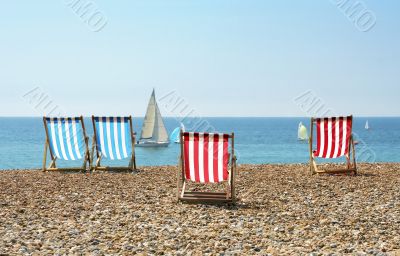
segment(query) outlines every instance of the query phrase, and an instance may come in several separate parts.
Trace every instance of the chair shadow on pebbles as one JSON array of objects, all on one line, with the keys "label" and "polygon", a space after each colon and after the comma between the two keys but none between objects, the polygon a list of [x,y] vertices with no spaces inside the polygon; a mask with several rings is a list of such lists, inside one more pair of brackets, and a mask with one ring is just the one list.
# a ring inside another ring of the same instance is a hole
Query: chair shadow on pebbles
[{"label": "chair shadow on pebbles", "polygon": [[123,174],[138,174],[142,172],[140,169],[136,169],[132,171],[131,170],[121,169],[116,169],[112,168],[114,169],[108,169],[100,171],[99,170],[93,171],[94,170],[87,172],[90,174],[97,174],[106,173]]},{"label": "chair shadow on pebbles", "polygon": [[240,200],[237,200],[235,204],[231,203],[222,204],[204,203],[199,203],[187,202],[181,203],[185,205],[190,205],[197,206],[201,208],[208,209],[212,208],[217,209],[226,210],[230,210],[235,211],[245,209],[258,209],[257,205],[253,205],[241,202]]}]

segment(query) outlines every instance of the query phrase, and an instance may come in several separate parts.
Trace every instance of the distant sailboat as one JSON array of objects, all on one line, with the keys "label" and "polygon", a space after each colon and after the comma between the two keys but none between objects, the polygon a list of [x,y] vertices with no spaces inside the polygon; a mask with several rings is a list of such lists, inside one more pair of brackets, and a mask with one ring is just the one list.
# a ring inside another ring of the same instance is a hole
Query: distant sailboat
[{"label": "distant sailboat", "polygon": [[365,129],[368,130],[370,129],[368,120],[367,120],[365,125]]},{"label": "distant sailboat", "polygon": [[302,123],[302,122],[299,123],[298,132],[298,139],[304,141],[304,140],[308,140],[308,136],[307,129]]},{"label": "distant sailboat", "polygon": [[171,133],[170,137],[170,141],[176,143],[180,143],[180,130],[185,131],[185,127],[182,122],[180,126],[180,127],[175,128],[173,132]]},{"label": "distant sailboat", "polygon": [[155,98],[154,88],[149,101],[149,102],[143,124],[140,138],[138,142],[137,146],[146,147],[165,147],[169,145],[169,139],[167,131]]}]

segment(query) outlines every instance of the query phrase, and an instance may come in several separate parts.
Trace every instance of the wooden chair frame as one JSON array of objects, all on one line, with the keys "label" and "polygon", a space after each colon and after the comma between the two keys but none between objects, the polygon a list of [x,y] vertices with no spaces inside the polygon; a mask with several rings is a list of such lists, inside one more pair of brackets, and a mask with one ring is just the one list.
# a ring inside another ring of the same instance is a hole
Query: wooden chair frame
[{"label": "wooden chair frame", "polygon": [[235,192],[235,179],[237,166],[236,163],[237,160],[234,154],[234,133],[230,134],[229,137],[231,141],[231,153],[229,159],[230,164],[229,181],[223,183],[226,183],[226,192],[197,192],[187,191],[187,181],[185,177],[184,154],[184,139],[183,132],[181,129],[180,136],[180,142],[181,152],[179,160],[178,170],[177,177],[177,200],[190,203],[196,203],[217,204],[226,203],[235,204],[237,200]]},{"label": "wooden chair frame", "polygon": [[[346,159],[346,168],[327,170],[323,170],[319,169],[317,165],[316,158],[313,153],[313,143],[314,125],[316,124],[317,118],[311,118],[311,129],[309,139],[310,161],[310,172],[313,174],[321,174],[325,173],[330,174],[335,174],[352,173],[355,175],[357,174],[357,170],[356,155],[355,145],[353,137],[353,133],[349,138],[348,142],[350,148],[348,154],[344,156]],[[353,129],[353,122],[351,125],[351,132]],[[352,118],[353,120],[353,116],[349,116]]]},{"label": "wooden chair frame", "polygon": [[130,115],[128,118],[129,122],[131,143],[132,151],[131,156],[128,167],[124,166],[119,167],[109,166],[101,166],[101,164],[102,156],[99,150],[97,142],[97,131],[95,123],[95,118],[96,117],[92,116],[92,121],[94,133],[93,138],[92,146],[91,163],[95,162],[94,161],[94,154],[96,151],[96,159],[97,157],[96,163],[94,166],[90,166],[91,171],[128,171],[133,172],[138,169],[136,167],[135,145],[136,138],[133,129],[132,121],[132,117]]},{"label": "wooden chair frame", "polygon": [[[43,117],[43,122],[45,127],[46,135],[44,153],[42,170],[43,172],[50,171],[88,171],[88,167],[87,163],[89,162],[89,167],[91,166],[91,162],[89,150],[89,139],[86,133],[84,122],[82,116],[79,117],[81,123],[82,131],[84,136],[85,144],[85,155],[83,159],[83,164],[81,167],[63,168],[59,168],[56,166],[56,162],[57,158],[54,154],[51,147],[50,148],[49,132],[48,130],[46,116]],[[47,168],[47,150],[49,150],[51,161],[50,165]]]}]

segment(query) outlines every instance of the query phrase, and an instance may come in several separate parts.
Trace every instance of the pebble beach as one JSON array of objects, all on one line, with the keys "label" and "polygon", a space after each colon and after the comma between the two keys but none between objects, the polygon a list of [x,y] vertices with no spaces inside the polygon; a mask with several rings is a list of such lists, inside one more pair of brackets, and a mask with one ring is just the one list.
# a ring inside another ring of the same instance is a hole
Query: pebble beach
[{"label": "pebble beach", "polygon": [[[290,165],[239,165],[236,190],[240,199],[236,205],[206,205],[178,203],[176,198],[177,168],[172,166],[154,167],[140,167],[138,173],[53,173],[30,170],[0,171],[0,255],[210,255],[400,255],[400,164],[360,164],[358,176],[344,175],[310,175],[308,165],[294,164]],[[212,188],[224,189],[219,185]],[[193,189],[202,189],[198,185]]]}]

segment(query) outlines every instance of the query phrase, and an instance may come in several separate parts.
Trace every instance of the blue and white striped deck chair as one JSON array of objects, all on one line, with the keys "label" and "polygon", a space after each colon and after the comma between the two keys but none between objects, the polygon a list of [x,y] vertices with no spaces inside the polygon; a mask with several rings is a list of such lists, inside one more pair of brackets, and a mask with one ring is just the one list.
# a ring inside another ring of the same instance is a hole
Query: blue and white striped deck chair
[{"label": "blue and white striped deck chair", "polygon": [[[94,134],[92,152],[92,160],[94,160],[94,154],[96,151],[96,158],[97,158],[95,166],[91,168],[93,171],[100,170],[123,170],[132,171],[136,170],[136,163],[134,147],[135,143],[135,138],[132,126],[132,117],[98,117],[92,116]],[[104,158],[114,160],[118,160],[130,158],[129,167],[119,167],[101,166],[101,160]]]},{"label": "blue and white striped deck chair", "polygon": [[[44,127],[45,125],[46,136],[43,165],[43,171],[62,171],[71,170],[86,171],[88,161],[90,166],[89,142],[86,133],[82,115],[81,117],[69,117],[65,118],[61,117],[43,117]],[[80,167],[68,168],[57,168],[56,163],[57,159],[72,161],[82,160],[84,164]],[[46,167],[47,163],[47,153],[48,147],[50,152],[51,160],[49,167]]]}]

